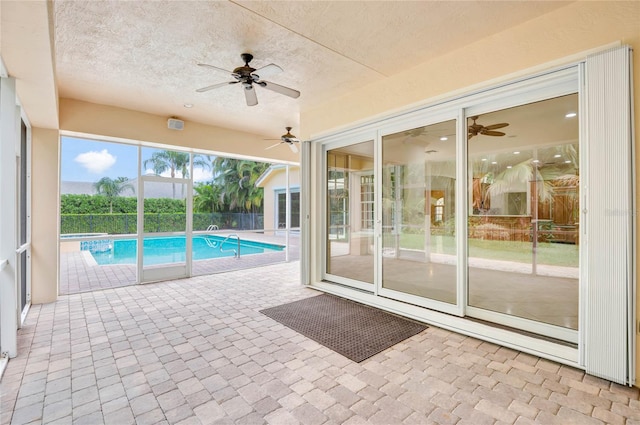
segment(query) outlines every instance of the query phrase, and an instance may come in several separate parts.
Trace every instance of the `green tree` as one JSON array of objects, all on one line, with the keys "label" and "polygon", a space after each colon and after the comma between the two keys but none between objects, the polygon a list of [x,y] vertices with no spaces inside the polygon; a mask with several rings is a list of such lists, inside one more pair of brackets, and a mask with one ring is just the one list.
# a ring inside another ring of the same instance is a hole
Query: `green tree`
[{"label": "green tree", "polygon": [[94,184],[97,193],[106,197],[109,203],[109,214],[113,213],[113,200],[126,190],[130,190],[131,192],[135,193],[133,186],[129,183],[127,177],[119,177],[114,180],[108,177],[104,177]]},{"label": "green tree", "polygon": [[199,183],[194,186],[194,190],[196,193],[193,200],[194,204],[194,211],[199,212],[221,212],[225,210],[224,193],[223,195],[222,187],[211,183]]},{"label": "green tree", "polygon": [[263,189],[256,187],[255,183],[265,170],[269,167],[269,163],[264,163],[252,161],[218,157],[213,162],[213,166],[214,180],[212,184],[220,186],[225,203],[230,211],[251,212],[258,212],[262,208],[263,198]]}]

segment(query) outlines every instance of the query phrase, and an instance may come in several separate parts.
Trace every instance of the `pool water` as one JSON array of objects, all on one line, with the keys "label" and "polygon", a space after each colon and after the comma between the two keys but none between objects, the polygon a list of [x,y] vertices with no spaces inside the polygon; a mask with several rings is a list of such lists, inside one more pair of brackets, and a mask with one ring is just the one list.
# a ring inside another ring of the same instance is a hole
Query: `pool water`
[{"label": "pool water", "polygon": [[[174,237],[153,237],[144,239],[144,255],[143,262],[145,266],[181,262],[185,262],[186,254],[186,240],[184,236],[176,236]],[[208,236],[192,236],[192,260],[199,260],[226,257],[233,257],[238,247],[237,239],[231,237],[222,244],[226,236]],[[112,240],[112,249],[108,251],[96,252],[89,250],[96,261],[99,265],[118,264],[136,264],[137,260],[137,239]],[[283,251],[284,246],[241,239],[240,248],[241,256],[271,252]]]}]

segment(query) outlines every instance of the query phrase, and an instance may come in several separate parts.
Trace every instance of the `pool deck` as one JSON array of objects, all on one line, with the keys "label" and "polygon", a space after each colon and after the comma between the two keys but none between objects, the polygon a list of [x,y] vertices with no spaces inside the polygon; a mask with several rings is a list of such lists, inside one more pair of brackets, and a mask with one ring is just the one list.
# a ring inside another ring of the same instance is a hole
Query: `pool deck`
[{"label": "pool deck", "polygon": [[[86,257],[86,253],[82,251],[68,251],[60,249],[60,279],[59,294],[64,295],[135,285],[137,281],[136,265],[98,265]],[[192,276],[197,276],[245,269],[278,263],[286,262],[286,255],[284,251],[261,254],[246,255],[239,258],[231,257],[193,261]],[[259,242],[285,245],[285,235],[268,235],[252,233],[240,233],[240,237]],[[290,248],[289,261],[299,260],[299,235],[291,235],[289,239]],[[221,237],[235,232],[220,232]]]}]

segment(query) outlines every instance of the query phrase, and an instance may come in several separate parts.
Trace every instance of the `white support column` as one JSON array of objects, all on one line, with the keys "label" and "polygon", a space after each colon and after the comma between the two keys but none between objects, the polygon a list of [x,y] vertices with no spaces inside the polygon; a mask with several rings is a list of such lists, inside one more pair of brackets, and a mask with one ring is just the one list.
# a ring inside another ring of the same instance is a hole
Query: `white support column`
[{"label": "white support column", "polygon": [[2,188],[2,208],[0,208],[0,262],[8,260],[0,269],[0,356],[16,357],[17,353],[17,345],[18,307],[16,273],[16,261],[17,233],[16,224],[17,220],[16,149],[16,142],[19,137],[16,124],[20,118],[16,113],[15,78],[0,78],[0,184]]},{"label": "white support column", "polygon": [[[300,196],[300,243],[299,249],[300,255],[300,268],[301,284],[308,285],[310,281],[310,223],[310,202],[311,180],[311,142],[304,140],[301,144],[300,181],[301,185]],[[313,195],[317,195],[316,191]]]},{"label": "white support column", "polygon": [[285,246],[285,261],[288,262],[290,261],[290,241],[291,219],[291,204],[290,199],[291,195],[290,190],[290,166],[286,164],[286,180],[285,203],[285,208],[286,212],[285,217]]}]

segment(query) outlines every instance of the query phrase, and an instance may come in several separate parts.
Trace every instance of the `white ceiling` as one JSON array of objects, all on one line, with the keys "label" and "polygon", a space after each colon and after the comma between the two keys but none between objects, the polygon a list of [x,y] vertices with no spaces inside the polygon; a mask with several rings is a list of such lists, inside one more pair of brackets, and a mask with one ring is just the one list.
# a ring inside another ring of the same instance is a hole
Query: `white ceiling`
[{"label": "white ceiling", "polygon": [[[209,1],[88,1],[54,0],[55,65],[59,96],[194,121],[274,137],[280,136],[288,125],[298,130],[300,111],[355,89],[375,82],[440,55],[549,12],[568,3],[549,1]],[[204,93],[195,93],[197,88],[229,80],[223,73],[196,66],[199,61],[230,70],[243,64],[239,55],[244,52],[252,53],[254,69],[274,62],[285,71],[268,79],[272,82],[297,89],[303,94],[296,100],[257,87],[259,106],[247,107],[240,85],[227,86]],[[185,103],[194,104],[190,110],[184,107]]]}]

